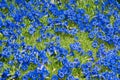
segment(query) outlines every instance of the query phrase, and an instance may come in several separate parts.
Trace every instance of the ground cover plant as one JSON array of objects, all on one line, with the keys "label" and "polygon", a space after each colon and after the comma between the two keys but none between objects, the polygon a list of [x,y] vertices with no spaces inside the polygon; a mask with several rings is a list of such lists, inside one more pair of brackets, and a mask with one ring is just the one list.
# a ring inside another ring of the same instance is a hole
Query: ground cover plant
[{"label": "ground cover plant", "polygon": [[120,80],[120,0],[0,0],[0,80]]}]

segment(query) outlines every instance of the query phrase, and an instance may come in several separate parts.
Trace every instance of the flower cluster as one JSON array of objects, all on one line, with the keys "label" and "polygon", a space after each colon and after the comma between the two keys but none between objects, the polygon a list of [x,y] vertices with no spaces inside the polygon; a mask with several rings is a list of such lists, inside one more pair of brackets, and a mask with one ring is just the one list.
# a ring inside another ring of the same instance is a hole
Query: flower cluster
[{"label": "flower cluster", "polygon": [[[78,4],[79,0],[70,0],[65,5],[59,0],[55,3],[55,0],[13,0],[0,0],[0,80],[13,80],[11,79],[20,80],[44,80],[48,79],[55,80],[63,79],[70,80],[78,80],[82,77],[77,77],[71,72],[75,69],[82,73],[84,78],[87,80],[120,80],[120,58],[119,54],[120,48],[120,6],[119,1],[115,0],[102,0],[102,2],[99,0],[95,0],[93,3],[96,8],[93,12],[94,15],[91,18],[91,15],[87,14],[86,9],[80,8]],[[92,41],[91,45],[93,48],[98,50],[96,52],[91,50],[86,51],[82,47],[82,43],[80,43],[78,34],[83,32],[88,34],[88,38]],[[52,74],[50,70],[48,70],[49,65],[52,65],[52,62],[48,59],[53,56],[55,60],[63,66],[57,71],[57,73],[50,76]],[[67,38],[61,35],[66,35],[74,38],[74,42],[69,44],[69,47],[65,44],[68,48],[62,46],[61,41],[62,38]],[[33,46],[27,44],[25,41],[29,35],[32,39],[32,36],[36,36],[36,32],[39,37],[32,41],[36,41],[36,44]],[[87,57],[90,59],[85,62],[75,56],[78,52],[80,57],[86,58]],[[43,42],[44,49],[38,49],[35,45]],[[107,49],[106,44],[112,46],[112,49]],[[73,61],[67,58],[69,57],[74,57]],[[64,9],[59,8],[63,4]],[[88,3],[87,7],[89,10],[90,5]],[[111,17],[114,17],[114,20],[111,21]],[[97,7],[100,5],[100,8]]]}]

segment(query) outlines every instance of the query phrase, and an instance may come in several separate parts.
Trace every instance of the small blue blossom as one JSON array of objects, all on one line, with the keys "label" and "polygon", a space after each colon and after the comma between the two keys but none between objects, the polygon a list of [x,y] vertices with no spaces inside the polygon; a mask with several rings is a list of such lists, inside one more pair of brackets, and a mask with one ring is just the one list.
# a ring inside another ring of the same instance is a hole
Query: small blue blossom
[{"label": "small blue blossom", "polygon": [[2,46],[2,40],[0,40],[0,46]]},{"label": "small blue blossom", "polygon": [[26,64],[22,64],[21,68],[24,72],[25,71],[28,69],[28,65]]},{"label": "small blue blossom", "polygon": [[66,80],[74,80],[74,76],[70,75],[69,75]]},{"label": "small blue blossom", "polygon": [[13,66],[14,62],[14,60],[13,62],[12,60],[7,63],[11,66]]},{"label": "small blue blossom", "polygon": [[29,79],[28,75],[24,75],[22,78],[22,80],[28,80]]},{"label": "small blue blossom", "polygon": [[21,74],[20,71],[16,71],[13,77],[13,78],[17,78],[20,77]]},{"label": "small blue blossom", "polygon": [[39,42],[43,41],[42,40],[40,37],[35,41]]},{"label": "small blue blossom", "polygon": [[58,70],[58,76],[59,78],[63,78],[64,77],[64,73],[60,70]]},{"label": "small blue blossom", "polygon": [[2,78],[3,78],[7,79],[10,75],[10,69],[8,67],[7,70],[6,68],[2,74]]},{"label": "small blue blossom", "polygon": [[35,33],[36,29],[34,27],[30,27],[28,31],[29,33],[29,34],[33,35]]},{"label": "small blue blossom", "polygon": [[0,68],[2,68],[4,64],[3,62],[0,62]]},{"label": "small blue blossom", "polygon": [[88,56],[92,57],[93,56],[93,52],[90,50],[87,52]]},{"label": "small blue blossom", "polygon": [[94,48],[97,48],[98,46],[98,41],[96,40],[94,40],[92,44],[93,49]]},{"label": "small blue blossom", "polygon": [[58,80],[58,76],[57,75],[53,75],[51,79],[52,80]]},{"label": "small blue blossom", "polygon": [[90,39],[93,39],[95,37],[95,33],[94,32],[90,32],[88,36],[89,36]]}]

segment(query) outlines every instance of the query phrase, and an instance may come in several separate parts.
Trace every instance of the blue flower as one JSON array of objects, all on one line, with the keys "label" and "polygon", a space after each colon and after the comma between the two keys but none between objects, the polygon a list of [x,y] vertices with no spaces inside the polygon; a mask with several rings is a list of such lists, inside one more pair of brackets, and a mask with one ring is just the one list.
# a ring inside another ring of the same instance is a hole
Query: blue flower
[{"label": "blue flower", "polygon": [[70,56],[74,56],[74,52],[72,50],[69,54]]},{"label": "blue flower", "polygon": [[94,48],[97,48],[98,46],[98,41],[96,40],[94,40],[92,44],[93,49]]},{"label": "blue flower", "polygon": [[108,71],[104,72],[100,75],[102,75],[104,79],[110,80],[115,79],[113,80],[118,80],[118,79],[115,73],[113,72],[106,72]]},{"label": "blue flower", "polygon": [[86,4],[86,7],[89,8],[90,6],[90,4]]},{"label": "blue flower", "polygon": [[11,13],[14,9],[15,8],[13,4],[10,4],[9,9],[9,10]]},{"label": "blue flower", "polygon": [[83,49],[79,48],[80,50],[80,56],[87,54],[86,53]]},{"label": "blue flower", "polygon": [[35,33],[36,29],[34,27],[30,27],[28,30],[29,34],[33,35]]},{"label": "blue flower", "polygon": [[71,50],[75,50],[78,51],[81,46],[82,45],[78,42],[74,42],[76,43],[70,44],[70,46]]},{"label": "blue flower", "polygon": [[83,9],[78,9],[77,12],[83,15],[85,12],[85,10]]},{"label": "blue flower", "polygon": [[23,4],[25,2],[21,0],[16,0],[14,1],[18,4]]},{"label": "blue flower", "polygon": [[21,35],[20,40],[23,41],[25,37],[23,35],[22,37]]},{"label": "blue flower", "polygon": [[92,73],[91,71],[92,75],[96,75],[100,72],[97,72],[101,69],[97,66],[96,66],[92,69]]},{"label": "blue flower", "polygon": [[40,37],[35,41],[39,42],[42,42],[42,39]]},{"label": "blue flower", "polygon": [[6,78],[5,79],[9,77],[10,75],[10,68],[7,68],[7,70],[6,68],[2,74],[2,78]]},{"label": "blue flower", "polygon": [[48,18],[47,22],[49,23],[49,24],[53,22],[53,19],[52,18]]},{"label": "blue flower", "polygon": [[41,34],[45,33],[46,29],[45,28],[41,28],[40,30],[40,34]]},{"label": "blue flower", "polygon": [[2,30],[1,33],[6,37],[10,37],[9,32],[6,30]]},{"label": "blue flower", "polygon": [[22,20],[21,21],[21,16],[19,14],[15,14],[15,16],[13,17],[16,22],[21,22]]},{"label": "blue flower", "polygon": [[11,54],[12,53],[6,50],[5,49],[2,53],[2,56],[5,58],[9,58]]},{"label": "blue flower", "polygon": [[70,69],[68,67],[64,66],[61,68],[61,69],[64,74],[67,75],[68,75]]},{"label": "blue flower", "polygon": [[29,64],[30,60],[30,57],[26,54],[23,59],[23,63],[25,64]]},{"label": "blue flower", "polygon": [[4,63],[0,61],[0,69],[3,67]]},{"label": "blue flower", "polygon": [[34,16],[30,13],[28,13],[27,16],[31,21],[34,20]]},{"label": "blue flower", "polygon": [[1,39],[0,41],[0,46],[2,46],[2,42],[3,43]]},{"label": "blue flower", "polygon": [[53,55],[54,53],[54,49],[56,48],[53,47],[51,47],[46,50],[48,51],[50,55]]},{"label": "blue flower", "polygon": [[28,80],[29,79],[28,75],[24,75],[22,78],[22,80]]},{"label": "blue flower", "polygon": [[66,21],[62,23],[64,27],[65,25],[67,27],[68,26],[68,22]]},{"label": "blue flower", "polygon": [[90,32],[88,36],[89,36],[90,39],[93,39],[95,37],[95,33],[94,32]]},{"label": "blue flower", "polygon": [[97,34],[97,38],[100,38],[101,39],[103,35],[102,32],[98,32]]},{"label": "blue flower", "polygon": [[21,74],[19,70],[17,70],[12,78],[16,78],[20,77]]},{"label": "blue flower", "polygon": [[87,52],[88,56],[92,57],[93,56],[93,52],[90,50]]},{"label": "blue flower", "polygon": [[44,79],[45,78],[49,75],[49,71],[45,68],[43,68],[42,73],[43,71],[42,75]]},{"label": "blue flower", "polygon": [[69,75],[66,80],[75,80],[74,76],[73,75]]},{"label": "blue flower", "polygon": [[28,69],[28,65],[26,64],[22,64],[21,68],[24,72],[25,71]]},{"label": "blue flower", "polygon": [[106,41],[106,36],[102,36],[101,39],[104,41]]},{"label": "blue flower", "polygon": [[42,34],[41,37],[42,39],[46,39],[47,38],[46,34]]},{"label": "blue flower", "polygon": [[57,75],[53,75],[51,79],[52,80],[58,80],[58,76]]},{"label": "blue flower", "polygon": [[1,11],[0,13],[0,17],[3,19],[7,18],[6,17]]},{"label": "blue flower", "polygon": [[0,20],[0,29],[2,27],[3,23],[1,19]]},{"label": "blue flower", "polygon": [[69,0],[69,4],[75,4],[76,2],[76,0]]},{"label": "blue flower", "polygon": [[78,36],[75,36],[74,39],[76,41],[80,40],[79,39]]},{"label": "blue flower", "polygon": [[60,20],[64,20],[65,19],[65,15],[61,15],[57,18]]},{"label": "blue flower", "polygon": [[56,8],[56,10],[53,10],[51,11],[54,16],[59,16],[59,12]]},{"label": "blue flower", "polygon": [[96,5],[100,4],[99,3],[99,0],[95,0],[94,3]]},{"label": "blue flower", "polygon": [[67,56],[68,52],[69,51],[64,48],[60,48],[59,51],[59,53],[65,56]]},{"label": "blue flower", "polygon": [[7,63],[11,66],[15,65],[14,64],[14,61],[12,60],[11,60]]},{"label": "blue flower", "polygon": [[117,44],[119,40],[119,36],[115,35],[114,35],[112,40],[115,45]]},{"label": "blue flower", "polygon": [[58,42],[60,42],[60,36],[57,36],[55,41]]},{"label": "blue flower", "polygon": [[2,0],[2,2],[0,4],[0,8],[8,8],[8,6],[7,2]]},{"label": "blue flower", "polygon": [[74,62],[75,68],[79,68],[81,63],[80,62],[78,58],[75,58],[73,64]]},{"label": "blue flower", "polygon": [[36,73],[34,69],[32,72],[31,70],[30,77],[32,80],[36,80],[38,77],[37,71]]},{"label": "blue flower", "polygon": [[60,70],[58,70],[58,77],[60,78],[64,78],[64,73]]},{"label": "blue flower", "polygon": [[72,62],[69,62],[69,66],[70,68],[74,68],[75,66],[76,65]]},{"label": "blue flower", "polygon": [[72,35],[73,35],[77,34],[78,30],[75,28],[70,29],[72,30],[68,30],[68,33]]},{"label": "blue flower", "polygon": [[62,64],[67,67],[69,67],[69,62],[67,58],[65,58],[62,60]]},{"label": "blue flower", "polygon": [[106,40],[110,45],[111,37],[110,36],[106,36],[105,42]]}]

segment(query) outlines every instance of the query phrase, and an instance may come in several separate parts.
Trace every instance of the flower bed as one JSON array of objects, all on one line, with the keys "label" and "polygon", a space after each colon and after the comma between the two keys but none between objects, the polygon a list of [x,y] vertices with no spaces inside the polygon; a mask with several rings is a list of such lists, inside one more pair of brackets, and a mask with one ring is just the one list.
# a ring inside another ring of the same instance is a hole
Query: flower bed
[{"label": "flower bed", "polygon": [[0,0],[0,80],[120,80],[120,7],[119,0]]}]

